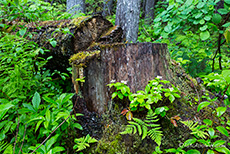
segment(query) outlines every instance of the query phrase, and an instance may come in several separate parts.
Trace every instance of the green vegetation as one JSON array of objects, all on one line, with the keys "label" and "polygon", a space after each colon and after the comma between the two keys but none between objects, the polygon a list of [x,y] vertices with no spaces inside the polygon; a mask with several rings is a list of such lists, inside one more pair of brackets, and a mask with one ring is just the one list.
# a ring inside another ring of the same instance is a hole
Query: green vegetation
[{"label": "green vegetation", "polygon": [[[156,143],[155,151],[150,151],[154,154],[165,153],[188,154],[192,153],[197,154],[201,153],[196,149],[191,147],[197,143],[202,144],[207,150],[207,154],[221,153],[230,154],[229,144],[230,121],[227,111],[230,106],[230,28],[230,0],[223,0],[223,7],[218,7],[219,0],[175,0],[158,1],[155,7],[155,19],[151,25],[144,25],[144,19],[140,19],[138,42],[167,43],[172,58],[190,75],[201,79],[206,88],[215,94],[213,99],[206,93],[200,98],[193,98],[197,101],[190,102],[190,105],[199,103],[196,114],[210,109],[214,119],[205,118],[201,124],[192,120],[182,121],[177,117],[171,118],[166,117],[171,105],[157,106],[163,101],[172,104],[181,97],[181,91],[168,81],[162,80],[158,77],[148,83],[144,90],[132,93],[127,85],[123,82],[112,83],[108,86],[115,88],[112,98],[124,101],[123,105],[128,102],[127,108],[123,110],[121,114],[126,115],[127,123],[117,135],[110,130],[116,129],[108,124],[104,130],[111,131],[109,138],[114,140],[109,143],[94,139],[89,135],[77,138],[76,131],[84,128],[78,123],[76,118],[85,115],[73,112],[73,105],[71,100],[74,94],[70,92],[70,86],[64,89],[63,85],[71,76],[71,68],[65,68],[70,73],[56,71],[52,72],[44,66],[52,59],[52,55],[44,59],[43,55],[51,52],[33,41],[27,40],[33,36],[24,25],[28,22],[68,19],[86,15],[80,14],[72,15],[66,12],[65,2],[55,2],[51,4],[40,0],[0,0],[0,8],[0,121],[0,152],[4,154],[10,153],[30,153],[36,149],[35,153],[48,154],[61,153],[71,149],[73,153],[87,149],[94,143],[101,145],[106,149],[111,148],[109,152],[118,154],[126,144],[120,144],[123,134],[138,135],[142,140],[151,139]],[[161,149],[163,134],[161,125],[156,123],[163,118],[168,118],[176,128],[175,118],[182,125],[190,130],[193,137],[186,140],[179,146],[168,149]],[[102,1],[86,0],[88,5],[86,14],[91,14],[102,10]],[[99,50],[92,54],[88,52],[75,55],[72,60],[83,61],[94,54],[99,54]],[[54,37],[46,41],[53,47],[58,44]],[[65,34],[70,33],[69,29],[63,29],[54,31]],[[115,13],[107,18],[115,24]],[[118,108],[119,100],[113,108]],[[76,80],[82,82],[84,78]],[[100,151],[99,146],[95,149]]]}]

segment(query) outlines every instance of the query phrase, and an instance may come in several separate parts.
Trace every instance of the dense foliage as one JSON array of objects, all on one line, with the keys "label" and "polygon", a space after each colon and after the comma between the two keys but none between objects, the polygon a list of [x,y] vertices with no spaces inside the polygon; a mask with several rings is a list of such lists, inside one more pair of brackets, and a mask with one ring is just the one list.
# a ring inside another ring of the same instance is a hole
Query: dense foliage
[{"label": "dense foliage", "polygon": [[[32,36],[23,25],[23,22],[30,22],[74,18],[85,14],[77,14],[73,16],[66,12],[65,4],[61,1],[49,3],[38,0],[0,0],[0,83],[0,153],[28,153],[34,151],[49,135],[53,135],[36,152],[44,154],[60,153],[62,151],[70,151],[74,149],[79,151],[90,146],[89,144],[97,142],[97,140],[92,138],[88,135],[76,140],[73,133],[76,128],[82,130],[81,124],[76,123],[76,116],[84,116],[80,114],[71,115],[72,111],[72,103],[71,99],[73,95],[69,90],[63,90],[62,86],[64,81],[70,78],[68,74],[60,72],[54,73],[44,67],[51,57],[45,59],[41,56],[49,51],[43,47],[38,46],[35,42],[26,40]],[[140,18],[139,35],[138,40],[141,42],[154,42],[167,43],[172,58],[182,65],[187,72],[194,77],[201,77],[207,88],[216,94],[225,105],[225,106],[214,109],[216,117],[220,118],[226,111],[230,104],[230,25],[230,0],[221,1],[217,0],[167,0],[165,1],[159,1],[155,7],[155,19],[151,25],[144,25],[144,19]],[[144,138],[149,135],[158,145],[154,153],[163,153],[160,149],[161,139],[162,133],[159,125],[152,123],[157,121],[158,117],[154,114],[165,116],[168,110],[167,106],[151,109],[151,103],[160,101],[163,97],[167,97],[172,102],[179,97],[179,90],[171,84],[171,88],[163,88],[161,83],[168,84],[168,82],[157,78],[149,82],[144,91],[140,91],[133,95],[124,83],[116,83],[109,85],[118,88],[116,92],[112,95],[113,98],[118,97],[121,99],[128,97],[130,101],[130,108],[125,111],[128,120],[132,119],[123,134],[136,132]],[[225,136],[229,137],[230,121],[223,121],[223,125],[215,127],[212,124],[214,120],[206,119],[203,126],[191,121],[181,122],[189,128],[195,138],[187,140],[181,147],[170,148],[165,152],[178,153],[185,153],[184,148],[197,142],[201,143],[210,148],[209,153],[219,152],[228,153],[229,149],[220,147],[225,144],[225,140],[219,140],[213,141],[216,137],[215,133],[218,131]],[[86,0],[87,7],[86,14],[91,14],[102,11],[102,1]],[[144,121],[134,117],[131,111],[136,111],[139,110],[148,110],[148,115]],[[212,103],[214,103],[215,98],[211,100],[206,97],[207,101],[202,102],[198,107],[198,112]],[[113,23],[115,23],[115,15],[107,17]],[[195,149],[187,152],[194,153],[198,153]],[[14,33],[10,33],[18,27],[20,28]],[[47,40],[48,43],[55,44],[52,40]],[[67,71],[72,71],[69,67]],[[115,9],[111,12],[115,13]]]}]

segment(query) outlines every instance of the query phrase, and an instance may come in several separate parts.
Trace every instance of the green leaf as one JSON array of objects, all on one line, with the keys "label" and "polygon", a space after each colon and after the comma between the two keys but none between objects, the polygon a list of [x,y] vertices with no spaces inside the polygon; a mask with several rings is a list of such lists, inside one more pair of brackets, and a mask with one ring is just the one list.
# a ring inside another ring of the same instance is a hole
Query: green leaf
[{"label": "green leaf", "polygon": [[228,13],[230,12],[226,9],[218,9],[218,12],[223,15]]},{"label": "green leaf", "polygon": [[210,36],[210,34],[208,30],[205,31],[200,33],[200,37],[202,41],[203,39],[203,41],[208,39]]},{"label": "green leaf", "polygon": [[35,130],[35,133],[39,127],[43,121],[44,120],[40,120],[39,122],[38,120]]},{"label": "green leaf", "polygon": [[222,18],[221,15],[220,15],[216,13],[215,13],[212,18],[212,20],[215,24],[219,24],[220,23]]},{"label": "green leaf", "polygon": [[209,150],[208,149],[207,154],[215,154],[213,150]]},{"label": "green leaf", "polygon": [[198,9],[202,8],[206,3],[204,2],[199,2],[197,6]]},{"label": "green leaf", "polygon": [[10,103],[6,103],[8,104],[1,104],[0,107],[0,112],[7,110],[13,107],[14,105]]},{"label": "green leaf", "polygon": [[125,87],[121,87],[121,91],[123,95],[126,93],[126,88]]},{"label": "green leaf", "polygon": [[201,31],[205,31],[208,27],[209,26],[205,25],[201,27],[200,28]]},{"label": "green leaf", "polygon": [[74,127],[80,130],[83,130],[82,126],[78,123],[74,123],[73,126]]},{"label": "green leaf", "polygon": [[125,98],[124,97],[122,93],[118,93],[118,97],[121,99]]},{"label": "green leaf", "polygon": [[209,119],[204,119],[203,122],[208,125],[211,126],[213,122]]},{"label": "green leaf", "polygon": [[230,30],[229,29],[225,31],[224,34],[225,38],[227,43],[230,43]]},{"label": "green leaf", "polygon": [[206,20],[202,19],[198,22],[202,25],[206,22],[204,21]]},{"label": "green leaf", "polygon": [[50,110],[48,108],[46,111],[46,121],[50,122],[51,118],[50,114]]},{"label": "green leaf", "polygon": [[119,93],[115,92],[112,94],[112,99],[114,99],[117,95]]},{"label": "green leaf", "polygon": [[192,150],[188,150],[185,154],[199,154],[201,153],[197,150],[191,149]]},{"label": "green leaf", "polygon": [[55,143],[57,138],[58,138],[59,134],[56,134],[56,135],[50,138],[46,143],[46,149],[47,151],[50,150],[51,146]]},{"label": "green leaf", "polygon": [[224,114],[227,108],[228,107],[218,107],[217,109],[216,107],[217,115],[219,117]]},{"label": "green leaf", "polygon": [[63,151],[65,151],[65,148],[63,147],[57,146],[53,148],[52,151],[53,153],[57,153]]},{"label": "green leaf", "polygon": [[175,99],[175,97],[171,94],[169,97],[170,102],[172,103]]},{"label": "green leaf", "polygon": [[225,0],[223,1],[227,4],[230,4],[230,0]]},{"label": "green leaf", "polygon": [[25,34],[27,29],[25,27],[24,29],[20,29],[19,32],[20,35],[23,36],[25,35],[23,34]]},{"label": "green leaf", "polygon": [[208,132],[211,138],[213,138],[215,133],[215,130],[212,128],[208,128]]},{"label": "green leaf", "polygon": [[150,85],[148,84],[145,88],[145,93],[148,94],[150,90]]},{"label": "green leaf", "polygon": [[186,147],[191,145],[195,143],[197,139],[195,138],[191,139],[189,139],[184,142],[183,147]]},{"label": "green leaf", "polygon": [[201,18],[200,17],[204,14],[201,12],[199,13],[197,13],[195,17],[195,19]]},{"label": "green leaf", "polygon": [[211,20],[212,16],[210,15],[206,15],[204,18],[204,20],[209,21]]},{"label": "green leaf", "polygon": [[54,104],[57,106],[58,106],[58,103],[52,99],[46,96],[43,97],[43,98],[46,102]]},{"label": "green leaf", "polygon": [[203,108],[211,104],[210,102],[205,101],[203,102],[202,102],[198,105],[197,109],[197,113],[198,112]]},{"label": "green leaf", "polygon": [[230,150],[228,148],[224,147],[219,147],[215,148],[216,151],[221,152],[225,154],[229,154],[230,152]]},{"label": "green leaf", "polygon": [[53,40],[51,42],[50,40],[50,45],[51,43],[52,47],[56,47],[57,43],[57,41]]},{"label": "green leaf", "polygon": [[32,99],[33,108],[37,111],[39,107],[41,101],[40,96],[38,92],[35,92],[35,93]]},{"label": "green leaf", "polygon": [[169,148],[171,149],[166,149],[166,152],[168,153],[172,152],[170,153],[176,153],[178,151],[174,148]]},{"label": "green leaf", "polygon": [[223,145],[223,143],[224,145],[226,141],[222,140],[218,140],[213,143],[213,147],[218,147]]},{"label": "green leaf", "polygon": [[143,134],[142,137],[142,141],[147,135],[148,128],[146,126],[142,125]]},{"label": "green leaf", "polygon": [[28,109],[29,111],[36,112],[31,104],[23,103],[23,107],[29,108]]},{"label": "green leaf", "polygon": [[221,126],[216,127],[217,131],[218,130],[224,135],[228,137],[229,137],[228,131],[223,127]]},{"label": "green leaf", "polygon": [[222,25],[222,27],[229,27],[230,26],[230,22],[225,23],[227,24]]},{"label": "green leaf", "polygon": [[193,0],[186,0],[185,4],[183,4],[187,7],[189,7],[193,2]]}]

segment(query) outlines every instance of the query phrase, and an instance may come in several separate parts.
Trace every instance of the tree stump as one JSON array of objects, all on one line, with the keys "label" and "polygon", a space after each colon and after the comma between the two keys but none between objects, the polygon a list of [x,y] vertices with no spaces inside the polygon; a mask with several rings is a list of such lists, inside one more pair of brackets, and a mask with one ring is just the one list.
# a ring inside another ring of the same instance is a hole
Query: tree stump
[{"label": "tree stump", "polygon": [[[100,114],[104,113],[106,109],[111,98],[111,91],[107,85],[112,81],[119,82],[125,81],[130,88],[132,92],[136,92],[138,90],[143,90],[148,83],[148,81],[153,79],[157,76],[161,76],[169,81],[171,74],[168,68],[169,52],[168,54],[167,44],[151,43],[146,43],[124,44],[119,43],[117,44],[111,44],[99,46],[100,52],[98,55],[87,59],[86,67],[84,69],[85,82],[83,86],[82,94],[86,102],[86,105],[89,111],[93,111]],[[73,70],[77,70],[77,60],[73,61]],[[77,77],[74,72],[73,76],[75,77],[74,82]]]}]

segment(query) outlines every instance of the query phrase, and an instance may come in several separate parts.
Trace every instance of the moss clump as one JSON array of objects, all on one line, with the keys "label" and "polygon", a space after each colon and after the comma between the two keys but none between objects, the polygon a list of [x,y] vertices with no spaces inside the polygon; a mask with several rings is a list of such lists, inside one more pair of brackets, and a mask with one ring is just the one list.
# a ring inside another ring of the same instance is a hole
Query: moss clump
[{"label": "moss clump", "polygon": [[73,64],[75,66],[79,68],[83,67],[89,60],[99,56],[100,54],[100,50],[95,50],[97,51],[86,51],[80,52],[76,54],[73,55],[69,60],[69,62]]}]

